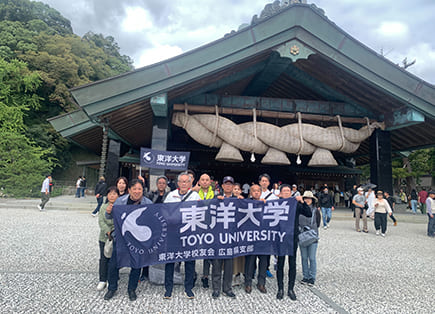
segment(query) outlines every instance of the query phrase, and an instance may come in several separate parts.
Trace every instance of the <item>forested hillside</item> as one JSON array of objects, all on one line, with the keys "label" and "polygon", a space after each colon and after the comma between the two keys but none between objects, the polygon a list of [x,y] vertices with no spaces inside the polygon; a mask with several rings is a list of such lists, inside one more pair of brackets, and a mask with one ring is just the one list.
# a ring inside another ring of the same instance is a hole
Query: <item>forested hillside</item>
[{"label": "forested hillside", "polygon": [[26,0],[0,0],[0,155],[0,184],[1,194],[20,196],[28,196],[38,190],[45,174],[69,165],[71,145],[53,129],[45,119],[76,109],[68,90],[73,87],[119,74],[132,69],[132,60],[127,56],[120,54],[118,45],[113,37],[89,32],[82,37],[74,34],[69,20],[62,16],[59,12],[45,4]]}]

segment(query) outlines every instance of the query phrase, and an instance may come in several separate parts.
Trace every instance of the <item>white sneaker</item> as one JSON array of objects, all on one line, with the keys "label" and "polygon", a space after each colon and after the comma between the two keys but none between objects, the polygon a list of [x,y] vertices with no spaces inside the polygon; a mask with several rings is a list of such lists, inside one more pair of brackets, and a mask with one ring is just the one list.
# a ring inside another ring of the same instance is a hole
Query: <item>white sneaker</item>
[{"label": "white sneaker", "polygon": [[380,231],[378,229],[376,232],[376,235],[379,235],[380,233]]},{"label": "white sneaker", "polygon": [[235,274],[233,277],[232,285],[233,287],[242,285],[242,280],[241,275],[236,276]]},{"label": "white sneaker", "polygon": [[385,237],[385,234],[383,233],[380,235],[383,237]]},{"label": "white sneaker", "polygon": [[327,226],[324,226],[323,229],[326,230],[327,228]]},{"label": "white sneaker", "polygon": [[329,222],[327,225],[327,228],[331,227],[330,226]]},{"label": "white sneaker", "polygon": [[38,203],[37,207],[41,212],[42,210],[42,208]]},{"label": "white sneaker", "polygon": [[95,217],[99,214],[96,213],[91,213],[92,216]]},{"label": "white sneaker", "polygon": [[101,291],[105,289],[107,285],[107,284],[106,282],[102,282],[100,281],[97,286],[97,291]]}]

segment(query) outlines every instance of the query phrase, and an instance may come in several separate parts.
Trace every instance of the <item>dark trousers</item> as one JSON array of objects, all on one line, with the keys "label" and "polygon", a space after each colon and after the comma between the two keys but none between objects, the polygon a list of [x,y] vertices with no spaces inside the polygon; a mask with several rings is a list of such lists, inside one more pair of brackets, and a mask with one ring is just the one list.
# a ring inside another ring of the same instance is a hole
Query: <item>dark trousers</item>
[{"label": "dark trousers", "polygon": [[210,273],[210,267],[212,264],[212,260],[208,259],[204,259],[206,260],[203,260],[203,276],[201,277],[205,278],[203,277],[208,277]]},{"label": "dark trousers", "polygon": [[[222,289],[224,292],[228,292],[232,291],[232,286],[233,264],[233,259],[216,259],[211,261],[212,263],[212,285],[213,291],[220,291],[222,284]],[[222,282],[222,266],[223,268],[223,285]]]},{"label": "dark trousers", "polygon": [[[185,268],[185,281],[184,283],[185,291],[189,291],[193,288],[194,284],[195,265],[195,261],[186,261],[188,262],[184,262]],[[167,293],[172,294],[173,286],[174,268],[175,264],[173,263],[169,263],[165,265],[165,289]]]},{"label": "dark trousers", "polygon": [[[293,290],[295,284],[296,272],[296,251],[294,255],[295,256],[288,256],[289,271],[288,274],[288,290]],[[279,290],[283,290],[284,286],[283,282],[284,272],[284,268],[285,260],[286,256],[278,256],[277,267],[277,278],[278,288]]]},{"label": "dark trousers", "polygon": [[105,242],[99,241],[100,254],[99,267],[99,281],[104,282],[106,282],[108,279],[108,269],[109,261],[110,259],[105,257],[104,254],[104,250]]},{"label": "dark trousers", "polygon": [[50,193],[41,192],[41,203],[40,205],[43,210],[46,204],[49,200],[50,196]]},{"label": "dark trousers", "polygon": [[422,214],[426,214],[426,203],[420,203],[420,210]]},{"label": "dark trousers", "polygon": [[140,278],[141,282],[142,281],[148,278],[149,278],[149,267],[147,266],[148,267],[143,267],[142,270]]},{"label": "dark trousers", "polygon": [[435,215],[434,218],[431,218],[429,214],[427,214],[428,216],[428,225],[427,232],[428,236],[434,237],[435,235]]},{"label": "dark trousers", "polygon": [[257,258],[257,256],[259,260],[258,271],[257,284],[260,285],[265,285],[266,279],[267,263],[267,259],[271,257],[268,255],[253,255],[249,256],[246,256],[245,263],[245,286],[252,286],[252,279],[254,275],[254,272]]},{"label": "dark trousers", "polygon": [[387,229],[387,213],[379,213],[375,212],[374,221],[375,229],[377,230],[381,229],[381,233],[385,233]]},{"label": "dark trousers", "polygon": [[[113,251],[112,256],[109,261],[108,270],[108,284],[109,282],[108,290],[114,291],[118,289],[119,269],[117,265],[116,240],[113,244]],[[128,291],[137,289],[141,269],[131,268],[129,276],[128,287]]]},{"label": "dark trousers", "polygon": [[101,198],[97,198],[97,205],[96,209],[91,213],[95,214],[99,212],[101,205],[102,207],[104,197],[99,197]]},{"label": "dark trousers", "polygon": [[392,221],[393,219],[393,222],[396,222],[396,217],[395,219],[393,212],[391,216],[389,216]]}]

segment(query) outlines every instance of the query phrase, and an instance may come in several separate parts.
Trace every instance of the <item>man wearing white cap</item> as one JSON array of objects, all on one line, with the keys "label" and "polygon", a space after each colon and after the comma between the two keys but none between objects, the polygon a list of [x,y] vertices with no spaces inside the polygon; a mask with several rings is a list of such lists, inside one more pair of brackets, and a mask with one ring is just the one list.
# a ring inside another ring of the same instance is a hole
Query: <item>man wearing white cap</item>
[{"label": "man wearing white cap", "polygon": [[354,205],[355,211],[354,209],[355,219],[355,227],[357,232],[361,232],[360,225],[360,220],[362,214],[363,224],[363,232],[368,233],[367,223],[367,219],[366,206],[367,202],[366,198],[364,194],[364,189],[360,186],[357,190],[358,194],[357,194],[353,197],[352,204]]},{"label": "man wearing white cap", "polygon": [[297,185],[295,184],[292,185],[292,189],[291,196],[294,197],[299,196],[301,195],[299,191],[297,189]]}]

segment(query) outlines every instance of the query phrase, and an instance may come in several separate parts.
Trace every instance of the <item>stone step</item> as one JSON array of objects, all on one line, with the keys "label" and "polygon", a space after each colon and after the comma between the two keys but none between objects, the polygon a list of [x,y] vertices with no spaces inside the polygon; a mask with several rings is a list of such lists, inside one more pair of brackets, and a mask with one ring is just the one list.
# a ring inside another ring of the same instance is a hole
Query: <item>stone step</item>
[{"label": "stone step", "polygon": [[[69,196],[61,196],[50,198],[49,202],[46,205],[46,209],[73,210],[87,211],[91,211],[96,208],[97,204],[95,197],[76,198],[68,195]],[[40,199],[33,198],[35,199],[0,199],[0,208],[11,208],[36,209],[38,204],[40,204]]]}]

